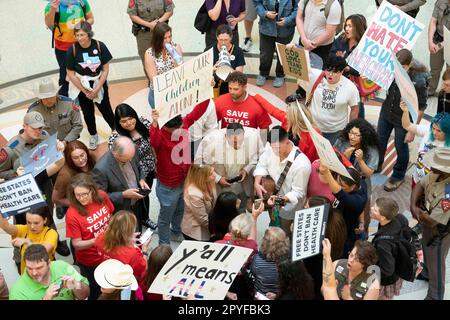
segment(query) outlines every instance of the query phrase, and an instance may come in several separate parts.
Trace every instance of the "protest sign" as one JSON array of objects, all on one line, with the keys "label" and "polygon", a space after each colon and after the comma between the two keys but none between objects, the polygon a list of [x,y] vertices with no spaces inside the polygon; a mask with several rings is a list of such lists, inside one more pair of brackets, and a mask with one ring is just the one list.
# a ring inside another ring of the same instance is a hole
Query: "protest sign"
[{"label": "protest sign", "polygon": [[318,254],[322,251],[320,246],[325,235],[326,224],[328,219],[329,205],[324,205],[300,210],[295,213],[292,236],[292,261],[295,261],[307,258]]},{"label": "protest sign", "polygon": [[185,115],[191,111],[197,104],[213,97],[213,88],[211,85],[211,80],[213,76],[213,48],[199,55],[177,67],[153,78],[153,83],[155,98],[155,106],[159,113],[158,125],[162,126],[168,121],[178,115]]},{"label": "protest sign", "polygon": [[209,300],[223,300],[230,286],[237,274],[252,252],[251,249],[226,244],[222,244],[194,241],[183,241],[164,266],[151,285],[148,292],[184,297],[191,295],[196,299]]},{"label": "protest sign", "polygon": [[419,109],[418,108],[418,99],[416,91],[414,85],[411,81],[409,76],[398,60],[398,59],[393,55],[395,80],[400,91],[402,99],[406,104],[414,123],[416,123],[418,116]]},{"label": "protest sign", "polygon": [[0,184],[0,211],[2,216],[6,218],[10,216],[26,212],[32,209],[36,209],[47,205],[31,173],[7,181]]},{"label": "protest sign", "polygon": [[36,176],[48,167],[48,166],[61,159],[63,156],[57,149],[57,134],[55,134],[43,141],[31,150],[27,152],[20,157],[20,161],[21,165],[25,169],[25,173],[32,173],[34,178]]},{"label": "protest sign", "polygon": [[444,40],[443,44],[444,48],[444,59],[447,65],[450,65],[450,32],[445,25],[444,27],[443,25],[444,35]]},{"label": "protest sign", "polygon": [[300,79],[305,81],[309,81],[309,56],[304,49],[295,47],[291,49],[286,48],[286,45],[277,42],[276,44],[277,54],[282,66],[285,73],[286,74],[295,78]]},{"label": "protest sign", "polygon": [[395,55],[402,48],[411,49],[424,29],[424,25],[399,9],[387,1],[383,1],[363,36],[358,45],[347,58],[348,64],[362,75],[373,81],[387,91],[394,78],[394,68],[392,58],[392,51]]},{"label": "protest sign", "polygon": [[329,169],[339,174],[347,177],[352,180],[353,179],[345,167],[338,158],[333,148],[328,140],[322,136],[314,129],[306,116],[303,111],[298,101],[296,101],[298,107],[306,125],[315,146],[320,159]]}]

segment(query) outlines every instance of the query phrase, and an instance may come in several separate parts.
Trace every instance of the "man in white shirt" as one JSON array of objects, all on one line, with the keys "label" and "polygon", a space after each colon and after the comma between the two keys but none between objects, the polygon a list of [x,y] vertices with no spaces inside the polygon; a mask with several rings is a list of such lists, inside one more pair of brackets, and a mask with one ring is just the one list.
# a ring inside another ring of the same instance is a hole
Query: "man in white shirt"
[{"label": "man in white shirt", "polygon": [[279,215],[281,227],[287,235],[291,234],[290,227],[294,218],[295,212],[303,207],[307,192],[307,186],[311,170],[311,164],[309,159],[289,140],[287,132],[280,126],[274,126],[270,132],[268,138],[269,143],[260,157],[253,174],[255,178],[254,187],[256,195],[261,199],[267,191],[262,184],[262,178],[268,176],[277,184],[287,164],[291,162],[289,169],[277,195],[281,197],[286,204],[283,206]]},{"label": "man in white shirt", "polygon": [[195,155],[202,139],[209,133],[213,131],[218,128],[217,115],[216,117],[215,106],[213,99],[208,99],[209,100],[201,103],[208,103],[208,107],[202,116],[196,121],[194,123],[189,129],[189,137],[191,144],[191,160],[194,160]]},{"label": "man in white shirt", "polygon": [[[217,193],[228,191],[234,192],[241,200],[241,209],[245,208],[248,200],[252,195],[253,178],[252,173],[258,160],[259,155],[264,147],[257,129],[245,127],[238,123],[227,124],[227,128],[214,130],[207,134],[200,144],[195,157],[195,163],[212,165],[215,171],[217,187]],[[236,177],[241,177],[237,181],[229,183],[229,180]]]},{"label": "man in white shirt", "polygon": [[[323,136],[329,140],[333,146],[339,135],[340,131],[344,129],[348,122],[358,117],[359,107],[359,93],[357,87],[350,80],[343,76],[343,72],[347,64],[344,58],[331,55],[324,67],[326,71],[322,71],[315,69],[311,69],[309,76],[310,81],[298,80],[298,84],[306,91],[308,100],[311,99],[310,107],[314,119]],[[315,88],[311,98],[311,92],[317,81],[319,81],[319,76],[321,79]]]}]

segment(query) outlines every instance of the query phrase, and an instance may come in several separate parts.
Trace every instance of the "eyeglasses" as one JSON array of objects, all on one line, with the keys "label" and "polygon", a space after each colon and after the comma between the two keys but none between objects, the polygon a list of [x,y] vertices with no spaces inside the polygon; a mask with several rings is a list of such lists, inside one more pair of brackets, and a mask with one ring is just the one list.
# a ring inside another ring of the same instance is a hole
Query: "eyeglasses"
[{"label": "eyeglasses", "polygon": [[353,132],[349,132],[348,134],[349,136],[353,136],[358,138],[361,137],[361,134],[358,134]]},{"label": "eyeglasses", "polygon": [[91,189],[89,192],[83,193],[74,193],[74,194],[77,199],[86,198],[90,195],[91,191]]}]

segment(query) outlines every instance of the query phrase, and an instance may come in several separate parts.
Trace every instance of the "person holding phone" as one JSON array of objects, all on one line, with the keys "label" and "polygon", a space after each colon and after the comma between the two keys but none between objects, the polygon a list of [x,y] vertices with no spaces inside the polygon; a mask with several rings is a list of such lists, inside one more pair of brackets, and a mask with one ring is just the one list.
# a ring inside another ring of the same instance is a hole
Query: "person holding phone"
[{"label": "person holding phone", "polygon": [[117,132],[113,132],[109,138],[108,146],[111,149],[114,142],[119,136],[125,136],[131,139],[137,148],[137,152],[139,167],[143,172],[144,179],[150,189],[139,189],[139,193],[144,196],[144,205],[147,209],[142,212],[141,222],[144,226],[153,230],[157,229],[157,224],[150,219],[148,214],[150,205],[149,197],[147,196],[151,191],[151,190],[155,176],[155,166],[156,160],[152,145],[150,143],[149,129],[152,124],[146,118],[138,116],[137,112],[129,105],[121,102],[115,109],[115,126]]},{"label": "person holding phone", "polygon": [[151,239],[148,239],[145,243],[141,243],[135,232],[137,221],[134,214],[125,210],[120,210],[113,215],[108,224],[108,228],[96,238],[95,245],[103,261],[110,259],[115,259],[132,267],[135,278],[139,281],[143,280],[143,279],[147,266],[146,256]]}]

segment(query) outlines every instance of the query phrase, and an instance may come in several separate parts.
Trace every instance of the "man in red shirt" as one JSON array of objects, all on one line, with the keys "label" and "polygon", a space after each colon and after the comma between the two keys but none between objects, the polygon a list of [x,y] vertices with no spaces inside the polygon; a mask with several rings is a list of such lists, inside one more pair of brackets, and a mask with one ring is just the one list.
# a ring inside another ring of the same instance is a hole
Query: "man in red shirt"
[{"label": "man in red shirt", "polygon": [[254,97],[249,95],[247,91],[247,76],[241,72],[235,71],[230,74],[228,78],[229,88],[229,93],[221,96],[215,100],[217,120],[221,122],[221,128],[226,128],[228,124],[237,122],[246,127],[257,128],[267,130],[272,122],[268,114],[259,104]]},{"label": "man in red shirt", "polygon": [[160,129],[158,123],[159,114],[157,110],[152,110],[152,117],[153,121],[149,131],[150,133],[150,142],[155,151],[157,159],[157,178],[156,193],[161,206],[158,221],[158,226],[159,244],[170,244],[170,230],[173,235],[173,239],[180,242],[185,239],[182,235],[180,226],[184,211],[183,188],[184,180],[191,164],[191,157],[189,137],[189,127],[203,115],[209,104],[209,100],[206,100],[195,107],[184,119],[179,115],[169,121]]}]

